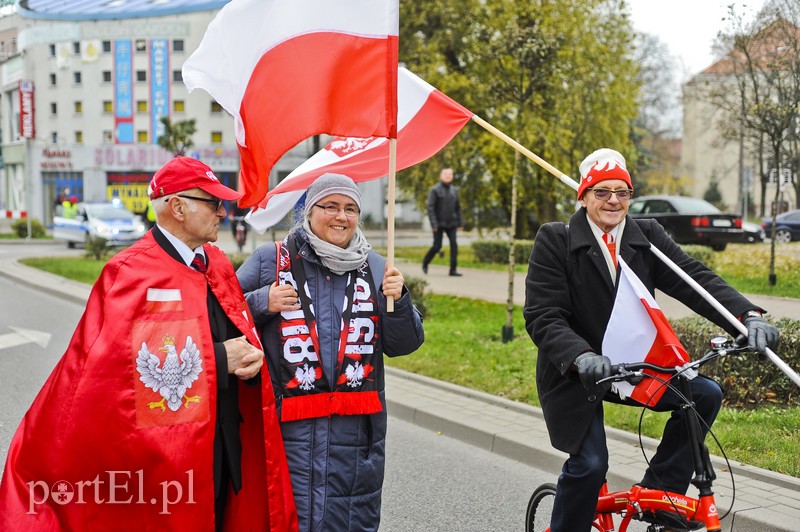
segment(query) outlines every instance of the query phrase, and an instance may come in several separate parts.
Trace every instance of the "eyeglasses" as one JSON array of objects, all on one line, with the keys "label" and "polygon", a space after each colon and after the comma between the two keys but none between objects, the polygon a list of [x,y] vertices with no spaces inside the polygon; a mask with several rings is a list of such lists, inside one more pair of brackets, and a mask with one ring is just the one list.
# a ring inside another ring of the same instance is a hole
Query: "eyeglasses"
[{"label": "eyeglasses", "polygon": [[347,218],[353,218],[357,217],[360,213],[360,211],[357,207],[350,205],[343,207],[343,208],[333,204],[325,205],[314,204],[313,206],[324,210],[326,215],[333,217],[338,215],[338,213],[342,210]]},{"label": "eyeglasses", "polygon": [[188,195],[184,195],[176,194],[177,197],[205,202],[211,204],[213,207],[214,211],[218,211],[223,205],[224,200],[217,198],[205,198]]},{"label": "eyeglasses", "polygon": [[612,193],[616,195],[617,199],[621,201],[625,201],[631,199],[633,195],[633,190],[625,189],[614,190],[599,188],[588,188],[594,193],[594,197],[598,200],[604,201],[608,201],[611,197]]}]

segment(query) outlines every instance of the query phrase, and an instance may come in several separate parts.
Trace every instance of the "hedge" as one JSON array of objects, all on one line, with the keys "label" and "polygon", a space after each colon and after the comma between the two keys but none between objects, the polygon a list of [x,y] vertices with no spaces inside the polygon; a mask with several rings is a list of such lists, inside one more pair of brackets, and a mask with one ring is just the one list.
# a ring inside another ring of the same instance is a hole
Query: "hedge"
[{"label": "hedge", "polygon": [[[37,219],[34,218],[30,219],[31,233],[31,238],[37,239],[46,238],[46,227]],[[13,222],[11,226],[12,232],[16,234],[20,238],[27,238],[28,234],[28,219],[18,219]]]},{"label": "hedge", "polygon": [[[717,380],[725,390],[724,403],[729,406],[748,408],[762,407],[767,405],[788,406],[800,406],[800,394],[797,387],[780,369],[767,359],[761,357],[755,353],[745,353],[720,358],[704,366],[701,372]],[[672,325],[693,360],[699,358],[709,349],[709,340],[715,336],[729,336],[723,330],[703,318],[695,316],[672,321]],[[786,318],[772,320],[767,315],[766,319],[778,327],[782,336],[776,354],[793,369],[800,369],[800,321]]]},{"label": "hedge", "polygon": [[[472,247],[476,262],[487,263],[508,264],[509,246],[509,242],[505,240],[480,240],[472,243]],[[515,264],[524,264],[528,262],[533,244],[533,240],[515,240]]]}]

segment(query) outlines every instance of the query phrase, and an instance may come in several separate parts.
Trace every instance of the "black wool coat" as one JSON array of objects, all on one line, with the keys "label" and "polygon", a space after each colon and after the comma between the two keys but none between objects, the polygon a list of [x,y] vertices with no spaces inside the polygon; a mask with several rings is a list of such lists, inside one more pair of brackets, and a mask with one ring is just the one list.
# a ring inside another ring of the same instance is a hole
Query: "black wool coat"
[{"label": "black wool coat", "polygon": [[[569,226],[559,222],[544,224],[537,233],[528,268],[524,314],[527,330],[538,349],[537,372],[536,378],[539,397],[552,444],[557,449],[572,454],[577,452],[597,409],[602,407],[602,400],[590,395],[583,387],[571,365],[579,354],[589,351],[602,355],[602,342],[615,299],[615,287],[610,278],[607,265],[589,225],[586,210],[582,208],[571,217]],[[668,236],[661,225],[650,219],[633,219],[628,216],[621,240],[620,255],[653,295],[656,288],[680,301],[696,313],[705,317],[735,336],[739,332],[691,287],[649,250],[651,242],[711,294],[736,317],[751,309],[763,310],[746,299],[700,262],[688,256]]]}]

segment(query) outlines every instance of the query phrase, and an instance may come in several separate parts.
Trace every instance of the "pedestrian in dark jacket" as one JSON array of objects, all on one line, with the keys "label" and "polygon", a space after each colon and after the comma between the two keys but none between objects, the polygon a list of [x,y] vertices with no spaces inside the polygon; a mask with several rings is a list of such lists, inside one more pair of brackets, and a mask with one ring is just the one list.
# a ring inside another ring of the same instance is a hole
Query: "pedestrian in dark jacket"
[{"label": "pedestrian in dark jacket", "polygon": [[[237,273],[262,338],[277,399],[283,436],[299,518],[299,531],[369,531],[379,529],[387,420],[384,386],[383,354],[394,356],[407,355],[422,346],[424,335],[421,318],[412,302],[400,271],[372,250],[359,227],[361,197],[358,188],[349,177],[325,173],[308,188],[303,224],[293,229],[283,242],[261,246],[241,267]],[[395,298],[394,312],[386,311],[386,297]]]},{"label": "pedestrian in dark jacket", "polygon": [[[553,447],[569,454],[559,477],[550,531],[590,531],[598,495],[608,468],[608,454],[603,423],[603,400],[635,404],[608,391],[610,385],[596,382],[610,375],[611,361],[601,352],[603,339],[614,302],[619,258],[623,259],[653,295],[656,288],[670,295],[735,336],[739,333],[725,318],[648,249],[652,243],[747,325],[750,345],[760,351],[777,345],[778,331],[760,316],[765,311],[745,298],[706,267],[683,252],[655,220],[633,220],[626,215],[634,189],[623,158],[618,152],[602,148],[589,156],[580,164],[581,182],[577,193],[582,208],[571,217],[569,225],[554,223],[543,224],[536,237],[527,275],[524,314],[528,331],[538,349],[536,378],[538,393]],[[682,404],[674,391],[668,389],[651,410],[674,412],[665,427],[662,440],[641,482],[643,486],[685,494],[694,471]],[[704,421],[704,435],[713,422],[722,402],[722,391],[715,381],[702,376],[690,381],[697,412]]]},{"label": "pedestrian in dark jacket", "polygon": [[450,246],[450,267],[449,276],[461,276],[457,271],[457,260],[458,248],[456,236],[457,230],[463,227],[463,221],[457,188],[452,185],[455,176],[452,168],[447,167],[442,169],[439,176],[440,182],[430,189],[427,200],[427,210],[433,234],[433,244],[424,257],[422,265],[423,272],[427,274],[428,266],[435,256],[442,248],[443,234],[447,234]]}]

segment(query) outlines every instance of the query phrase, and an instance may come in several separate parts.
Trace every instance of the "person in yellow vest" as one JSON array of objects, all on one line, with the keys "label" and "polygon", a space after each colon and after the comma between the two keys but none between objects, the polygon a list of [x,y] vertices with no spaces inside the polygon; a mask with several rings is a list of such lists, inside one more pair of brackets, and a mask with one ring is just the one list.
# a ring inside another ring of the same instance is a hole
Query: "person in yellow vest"
[{"label": "person in yellow vest", "polygon": [[152,228],[155,223],[156,219],[156,215],[154,207],[151,200],[148,200],[145,213],[145,222],[148,228]]},{"label": "person in yellow vest", "polygon": [[66,218],[74,218],[77,214],[77,208],[78,198],[74,195],[65,200],[62,204],[62,216]]}]

